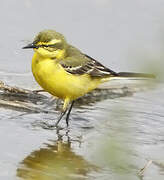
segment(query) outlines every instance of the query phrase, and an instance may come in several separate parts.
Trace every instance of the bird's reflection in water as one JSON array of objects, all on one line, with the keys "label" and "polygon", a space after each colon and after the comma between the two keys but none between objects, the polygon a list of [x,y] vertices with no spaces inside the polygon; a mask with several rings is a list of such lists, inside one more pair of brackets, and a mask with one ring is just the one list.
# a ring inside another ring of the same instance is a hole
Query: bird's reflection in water
[{"label": "bird's reflection in water", "polygon": [[86,179],[89,175],[89,173],[93,172],[98,170],[99,169],[95,166],[86,161],[82,156],[76,154],[71,147],[71,144],[75,142],[73,141],[72,143],[68,135],[67,137],[67,141],[63,141],[63,137],[58,134],[58,140],[52,143],[53,144],[49,144],[44,148],[40,148],[40,149],[33,152],[23,160],[20,164],[18,169],[17,170],[17,176],[22,179],[27,180],[81,180]]}]

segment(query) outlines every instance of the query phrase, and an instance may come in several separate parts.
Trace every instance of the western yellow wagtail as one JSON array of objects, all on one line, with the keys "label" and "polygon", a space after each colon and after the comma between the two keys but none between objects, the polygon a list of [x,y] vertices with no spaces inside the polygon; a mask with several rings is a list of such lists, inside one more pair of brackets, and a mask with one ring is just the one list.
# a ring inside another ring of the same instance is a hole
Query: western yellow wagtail
[{"label": "western yellow wagtail", "polygon": [[[25,49],[30,48],[34,48],[34,53],[32,61],[32,71],[35,78],[38,83],[44,90],[57,97],[64,100],[64,103],[61,114],[55,125],[57,126],[60,121],[67,111],[68,110],[66,118],[66,123],[68,127],[69,116],[73,106],[74,101],[78,98],[93,90],[98,87],[102,83],[108,81],[113,78],[128,77],[152,77],[152,75],[145,74],[139,73],[135,73],[123,72],[117,73],[109,69],[91,57],[83,53],[79,50],[68,43],[63,35],[53,30],[44,30],[37,35],[32,43],[22,48]],[[72,106],[69,107],[70,101]]]}]

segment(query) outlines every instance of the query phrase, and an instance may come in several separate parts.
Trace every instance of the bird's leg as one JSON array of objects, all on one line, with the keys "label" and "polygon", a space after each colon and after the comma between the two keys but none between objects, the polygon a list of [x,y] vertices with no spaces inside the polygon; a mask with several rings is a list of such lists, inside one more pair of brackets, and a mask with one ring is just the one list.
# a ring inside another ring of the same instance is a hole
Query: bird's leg
[{"label": "bird's leg", "polygon": [[71,112],[73,105],[75,101],[72,101],[71,105],[69,109],[66,117],[66,122],[68,128],[69,125],[69,116]]},{"label": "bird's leg", "polygon": [[69,98],[66,98],[64,101],[64,103],[61,114],[55,125],[56,127],[60,121],[67,111],[68,110],[68,106],[70,101]]},{"label": "bird's leg", "polygon": [[62,111],[56,123],[55,124],[56,128],[62,118],[64,116],[67,111],[67,109],[64,111]]}]

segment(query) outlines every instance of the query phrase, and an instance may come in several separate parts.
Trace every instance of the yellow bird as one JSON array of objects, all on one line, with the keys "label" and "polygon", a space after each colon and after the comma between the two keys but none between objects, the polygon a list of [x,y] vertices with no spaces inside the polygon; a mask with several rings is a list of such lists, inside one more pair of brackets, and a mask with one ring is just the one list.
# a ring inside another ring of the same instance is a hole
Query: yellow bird
[{"label": "yellow bird", "polygon": [[[102,83],[108,81],[113,77],[117,78],[124,77],[150,77],[151,75],[136,73],[127,73],[125,72],[117,73],[109,69],[91,57],[83,53],[79,50],[68,43],[63,35],[53,30],[44,30],[37,35],[32,43],[22,48],[30,48],[34,48],[34,53],[32,61],[32,72],[35,78],[38,83],[44,90],[57,97],[64,100],[64,103],[61,114],[55,125],[56,127],[69,108],[66,119],[67,127],[70,113],[73,106],[74,100],[75,100],[98,87]],[[69,107],[68,109],[70,101],[71,103],[70,109]]]}]

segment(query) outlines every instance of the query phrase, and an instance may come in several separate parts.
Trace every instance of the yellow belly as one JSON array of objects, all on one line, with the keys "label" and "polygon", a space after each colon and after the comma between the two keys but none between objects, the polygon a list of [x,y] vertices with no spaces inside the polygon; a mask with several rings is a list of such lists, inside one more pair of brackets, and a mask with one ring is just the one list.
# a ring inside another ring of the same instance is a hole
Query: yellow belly
[{"label": "yellow belly", "polygon": [[51,94],[58,97],[63,99],[67,98],[71,100],[74,100],[81,96],[82,96],[87,93],[94,89],[101,83],[101,79],[91,79],[89,75],[73,75],[65,71],[59,63],[56,63],[56,61],[51,59],[44,59],[38,58],[34,53],[34,56],[32,62],[32,71],[34,76],[36,80],[42,88]]}]

